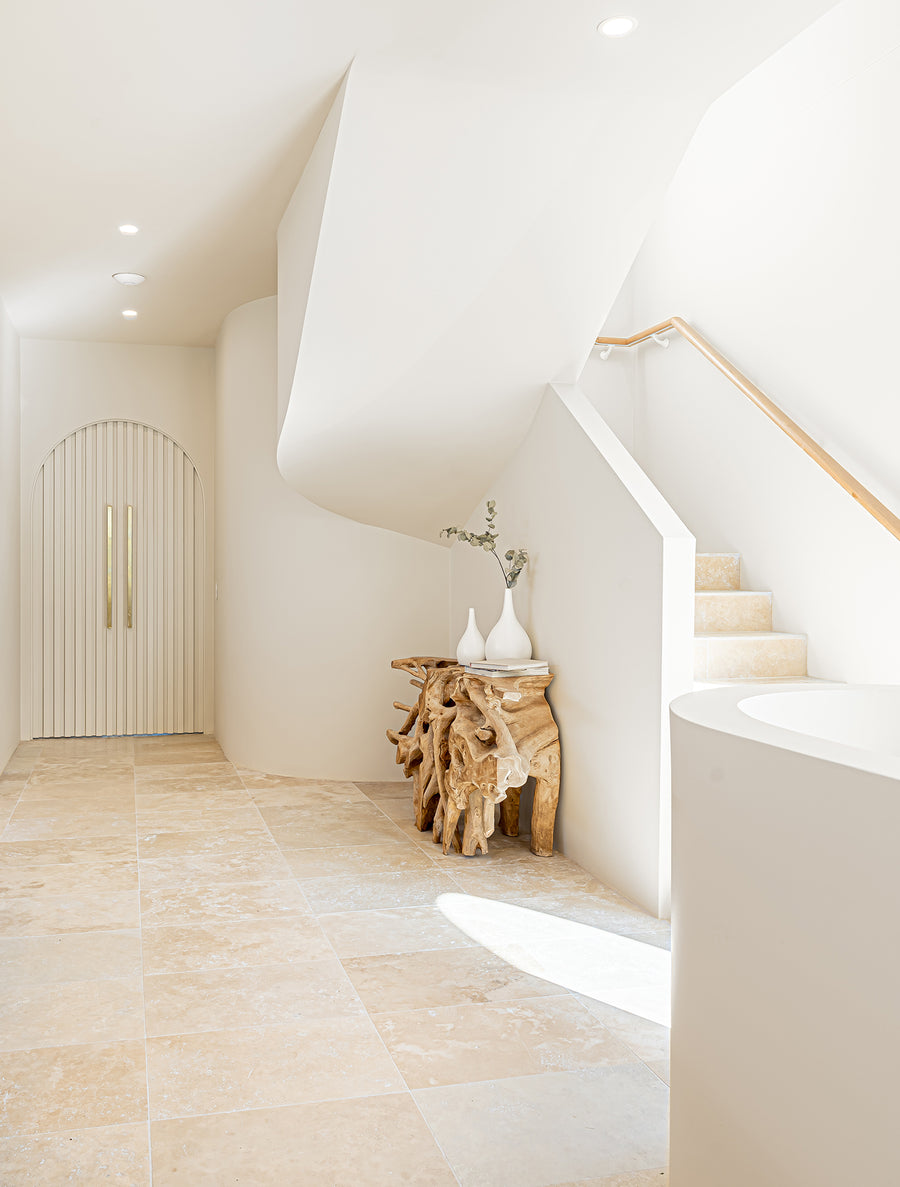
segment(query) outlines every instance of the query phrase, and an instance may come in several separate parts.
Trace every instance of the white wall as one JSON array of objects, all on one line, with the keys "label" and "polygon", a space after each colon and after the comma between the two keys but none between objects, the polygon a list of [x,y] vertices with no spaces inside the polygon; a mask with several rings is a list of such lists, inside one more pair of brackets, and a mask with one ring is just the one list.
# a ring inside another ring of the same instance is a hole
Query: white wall
[{"label": "white wall", "polygon": [[0,301],[0,772],[20,739],[19,707],[20,685],[20,519],[19,514],[20,428],[19,373],[19,338]]},{"label": "white wall", "polygon": [[[30,738],[30,660],[29,519],[34,478],[47,453],[62,439],[82,425],[106,418],[131,419],[158,429],[176,440],[195,462],[204,488],[207,538],[207,571],[211,574],[214,525],[214,390],[214,355],[212,349],[24,339],[21,344],[21,450],[22,574],[22,646],[22,735]],[[212,664],[207,662],[206,730],[213,731]],[[209,582],[207,656],[212,652],[212,581]]]},{"label": "white wall", "polygon": [[[563,778],[557,824],[556,846],[602,880],[657,915],[668,913],[670,823],[667,714],[670,699],[690,687],[691,667],[693,540],[577,388],[549,388],[527,439],[484,496],[496,499],[501,549],[526,546],[531,558],[515,590],[516,612],[531,636],[536,656],[548,660],[555,678],[548,695],[561,732]],[[465,627],[467,608],[474,605],[485,637],[502,609],[503,582],[494,560],[482,551],[457,543],[452,547],[452,648]],[[484,499],[468,521],[472,530],[483,530]]]},{"label": "white wall", "polygon": [[384,729],[401,721],[392,700],[405,700],[410,691],[403,677],[390,669],[390,659],[408,654],[446,654],[448,611],[448,553],[446,548],[354,523],[314,506],[287,486],[276,466],[276,298],[266,298],[238,308],[225,319],[217,345],[216,463],[217,489],[216,719],[218,736],[232,761],[271,771],[323,778],[394,779],[399,775]]},{"label": "white wall", "polygon": [[[858,749],[829,739],[827,727],[817,738],[751,719],[735,707],[748,690],[722,689],[679,699],[672,707],[674,833],[672,1086],[670,1175],[672,1187],[888,1187],[896,1186],[896,1066],[900,1048],[900,954],[895,938],[900,897],[896,875],[896,840],[900,826],[900,761],[885,741],[896,736],[896,705],[880,705],[893,718],[879,745]],[[806,686],[803,697],[831,697],[827,688]],[[871,743],[871,706],[863,706]]]},{"label": "white wall", "polygon": [[[721,98],[705,116],[603,332],[619,335],[649,326],[674,313],[683,315],[894,510],[900,512],[900,400],[896,399],[896,288],[900,265],[900,160],[894,148],[900,137],[900,10],[892,0],[846,0]],[[702,550],[730,549],[744,554],[746,587],[774,590],[776,628],[808,632],[810,674],[859,682],[900,682],[900,633],[896,625],[896,591],[900,584],[900,543],[878,525],[687,344],[675,338],[667,351],[646,344],[632,363],[616,356],[606,365],[593,358],[581,382],[623,435],[633,434],[634,455],[695,534]],[[631,425],[621,400],[632,369],[636,401]]]}]

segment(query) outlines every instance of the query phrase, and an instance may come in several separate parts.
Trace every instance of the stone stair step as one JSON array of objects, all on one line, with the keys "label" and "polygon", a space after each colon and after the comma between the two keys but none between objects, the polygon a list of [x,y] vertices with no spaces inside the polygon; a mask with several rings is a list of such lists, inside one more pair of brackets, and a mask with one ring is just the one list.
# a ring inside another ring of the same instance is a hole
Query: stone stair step
[{"label": "stone stair step", "polygon": [[697,553],[695,560],[695,590],[703,591],[740,590],[741,557],[738,553]]},{"label": "stone stair step", "polygon": [[704,591],[695,592],[695,632],[755,632],[772,631],[772,593],[737,590]]},{"label": "stone stair step", "polygon": [[817,677],[813,677],[806,676],[772,677],[749,677],[735,678],[723,677],[710,681],[695,680],[693,684],[693,691],[701,691],[718,688],[738,686],[751,688],[755,686],[763,687],[771,685],[786,685],[812,683],[832,684],[841,683]]},{"label": "stone stair step", "polygon": [[704,632],[695,634],[695,657],[694,680],[713,681],[725,678],[740,679],[798,677],[807,675],[807,639],[805,635],[776,632],[725,632]]}]

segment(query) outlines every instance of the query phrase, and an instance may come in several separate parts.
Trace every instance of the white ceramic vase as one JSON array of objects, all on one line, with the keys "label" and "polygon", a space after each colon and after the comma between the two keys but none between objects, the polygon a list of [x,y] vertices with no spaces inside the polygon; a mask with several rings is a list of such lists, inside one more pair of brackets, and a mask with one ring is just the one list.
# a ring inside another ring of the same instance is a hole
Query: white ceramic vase
[{"label": "white ceramic vase", "polygon": [[501,616],[487,638],[485,646],[485,659],[490,660],[523,660],[532,658],[532,645],[528,635],[517,619],[514,608],[511,589],[506,588]]},{"label": "white ceramic vase", "polygon": [[477,626],[474,607],[468,609],[468,623],[465,631],[458,643],[456,653],[458,663],[465,664],[485,659],[485,641]]}]

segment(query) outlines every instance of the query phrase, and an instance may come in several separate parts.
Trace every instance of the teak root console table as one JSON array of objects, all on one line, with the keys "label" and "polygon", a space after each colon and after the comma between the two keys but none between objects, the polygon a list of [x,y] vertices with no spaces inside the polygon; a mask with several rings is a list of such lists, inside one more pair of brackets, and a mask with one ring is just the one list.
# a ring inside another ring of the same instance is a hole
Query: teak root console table
[{"label": "teak root console table", "polygon": [[[453,660],[436,657],[411,657],[392,661],[392,667],[407,672],[419,694],[413,706],[394,701],[394,706],[408,715],[399,730],[387,729],[387,737],[397,748],[396,761],[413,781],[415,824],[422,832],[431,825],[433,839],[447,855],[450,846],[468,856],[488,851],[487,839],[494,831],[494,805],[500,803],[500,829],[505,836],[518,836],[520,791],[530,775],[536,778],[531,826],[531,851],[540,856],[551,856],[560,780],[560,752],[558,730],[544,693],[553,675],[493,677],[468,673]],[[464,831],[460,842],[458,824],[464,812]]]}]

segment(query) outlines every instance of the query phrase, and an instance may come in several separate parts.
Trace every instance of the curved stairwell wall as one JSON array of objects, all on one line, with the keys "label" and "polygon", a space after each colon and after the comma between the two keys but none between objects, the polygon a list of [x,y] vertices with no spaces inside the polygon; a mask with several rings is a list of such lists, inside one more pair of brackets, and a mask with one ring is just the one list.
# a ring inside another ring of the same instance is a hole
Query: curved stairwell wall
[{"label": "curved stairwell wall", "polygon": [[[676,312],[685,317],[895,511],[900,511],[900,403],[896,398],[896,278],[900,269],[900,167],[892,147],[900,134],[900,9],[885,0],[849,0],[832,11],[719,100],[701,123],[603,334],[631,333]],[[745,587],[775,590],[775,629],[808,634],[810,675],[861,683],[900,683],[900,635],[895,594],[900,585],[900,545],[687,344],[674,337],[666,351],[651,343],[602,362],[595,351],[580,382],[705,549],[743,554]]]},{"label": "curved stairwell wall", "polygon": [[354,61],[280,228],[278,270],[283,313],[279,345],[279,390],[283,416],[278,448],[279,467],[291,486],[319,505],[351,518],[433,540],[441,526],[460,516],[524,439],[547,381],[574,382],[698,120],[713,98],[830,4],[830,0],[759,0],[751,7],[723,5],[717,0],[645,4],[636,36],[617,42],[596,35],[596,18],[582,5],[558,6],[491,1],[447,15],[446,35],[408,31],[389,50]]},{"label": "curved stairwell wall", "polygon": [[[484,495],[496,499],[501,549],[526,545],[531,557],[515,591],[517,614],[531,635],[536,657],[548,659],[555,677],[548,694],[560,729],[563,763],[556,843],[570,858],[656,915],[669,913],[670,786],[668,758],[668,705],[673,697],[692,687],[694,540],[577,387],[548,387],[529,435]],[[464,543],[452,547],[452,636],[455,642],[465,627],[467,607],[474,606],[485,635],[501,610],[503,586],[494,559]],[[484,499],[468,522],[477,531],[483,527]]]},{"label": "curved stairwell wall", "polygon": [[224,321],[216,348],[216,732],[231,761],[284,774],[335,779],[396,779],[399,773],[384,732],[392,717],[391,703],[402,691],[389,663],[396,655],[445,653],[447,647],[448,551],[438,546],[354,523],[312,505],[286,485],[275,465],[276,413],[275,372],[276,300],[269,297],[235,309]]}]

